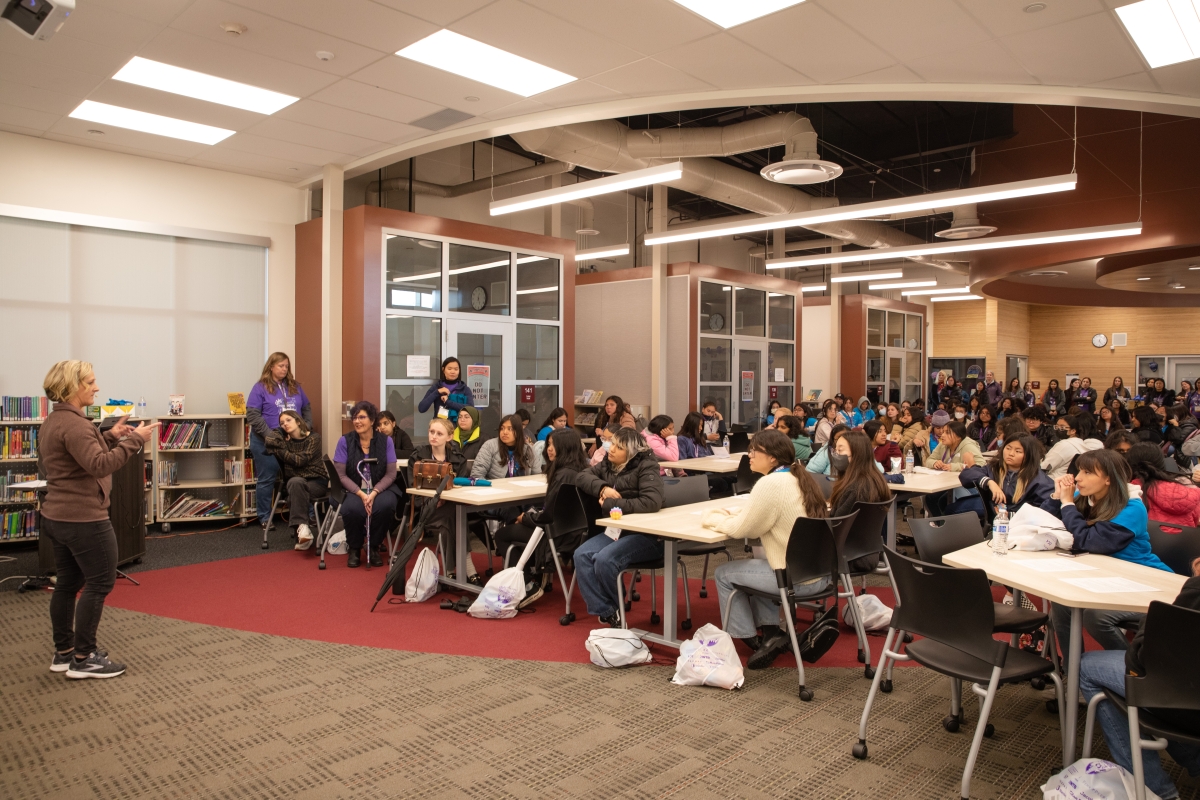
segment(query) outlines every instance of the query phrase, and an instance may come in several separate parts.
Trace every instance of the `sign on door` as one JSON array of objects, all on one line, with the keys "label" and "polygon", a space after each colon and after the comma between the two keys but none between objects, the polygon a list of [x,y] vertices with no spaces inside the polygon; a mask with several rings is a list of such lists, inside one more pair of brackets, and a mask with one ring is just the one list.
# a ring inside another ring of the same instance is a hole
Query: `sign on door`
[{"label": "sign on door", "polygon": [[473,406],[477,408],[485,408],[489,406],[490,392],[490,365],[467,365],[466,382],[472,394]]},{"label": "sign on door", "polygon": [[755,375],[754,371],[741,371],[741,398],[742,402],[754,402],[754,381]]}]

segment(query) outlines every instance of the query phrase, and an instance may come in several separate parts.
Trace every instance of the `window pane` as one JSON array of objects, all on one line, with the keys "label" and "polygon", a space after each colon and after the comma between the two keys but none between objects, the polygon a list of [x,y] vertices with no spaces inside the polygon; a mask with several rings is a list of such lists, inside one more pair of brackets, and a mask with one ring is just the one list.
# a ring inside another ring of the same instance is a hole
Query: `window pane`
[{"label": "window pane", "polygon": [[904,314],[892,311],[887,311],[887,325],[886,342],[885,346],[892,347],[904,347]]},{"label": "window pane", "polygon": [[386,242],[386,257],[387,279],[385,303],[388,308],[410,310],[440,311],[442,274],[441,257],[442,242],[399,236],[389,236]]},{"label": "window pane", "polygon": [[[385,343],[386,379],[423,379],[431,381],[438,377],[441,360],[441,322],[439,318],[425,317],[387,316],[386,321]],[[418,375],[409,374],[409,355],[425,357],[427,370],[422,371],[418,365]]]},{"label": "window pane", "polygon": [[732,292],[731,287],[709,282],[701,282],[700,289],[700,311],[699,328],[702,333],[719,333],[727,335],[731,333],[730,305]]},{"label": "window pane", "polygon": [[867,342],[868,346],[883,347],[883,334],[884,312],[878,309],[868,308],[867,317]]},{"label": "window pane", "polygon": [[427,383],[417,386],[385,386],[385,408],[396,417],[398,425],[409,434],[415,444],[428,443],[428,424],[434,413],[432,404],[426,413],[420,413],[417,409],[417,404],[424,396],[428,388]]},{"label": "window pane", "polygon": [[779,386],[770,387],[775,390],[776,394],[773,400],[777,400],[784,409],[788,409],[789,413],[793,406],[793,387],[790,385],[779,385]]},{"label": "window pane", "polygon": [[700,407],[703,408],[703,404],[711,401],[715,403],[718,411],[727,422],[727,427],[730,420],[730,393],[731,391],[729,386],[707,386],[701,385],[699,389],[700,403]]},{"label": "window pane", "polygon": [[884,388],[882,384],[867,384],[866,395],[873,406],[881,402],[888,402],[885,397]]},{"label": "window pane", "polygon": [[765,336],[765,291],[740,288],[735,288],[733,292],[735,296],[735,334],[747,336]]},{"label": "window pane", "polygon": [[[768,347],[768,382],[792,382],[794,362],[793,354],[794,346],[789,344],[770,343]],[[783,378],[779,378],[779,369],[783,370]]]},{"label": "window pane", "polygon": [[523,387],[517,386],[517,409],[523,408],[529,412],[531,420],[530,427],[525,433],[535,439],[538,432],[551,411],[560,405],[559,398],[559,385],[539,385],[525,388],[534,390],[534,402],[520,402],[523,395]]},{"label": "window pane", "polygon": [[906,345],[909,349],[920,350],[922,347],[923,329],[923,321],[921,316],[915,315],[906,315],[907,322],[906,327]]},{"label": "window pane", "polygon": [[509,252],[456,244],[449,244],[449,282],[448,286],[449,310],[494,315],[509,315],[509,288],[510,256]]},{"label": "window pane", "polygon": [[906,386],[905,395],[904,399],[911,402],[914,401],[920,397],[921,387],[919,384],[915,384]]},{"label": "window pane", "polygon": [[516,366],[516,380],[555,380],[559,378],[558,363],[560,327],[555,326],[517,324]]},{"label": "window pane", "polygon": [[503,336],[495,334],[459,332],[457,335],[457,356],[462,366],[464,379],[470,371],[469,367],[473,365],[485,365],[491,367],[488,386],[488,402],[486,407],[481,407],[477,398],[474,405],[481,410],[480,424],[485,436],[490,436],[497,428],[502,415],[502,392],[506,378],[503,367],[504,357],[504,347]]},{"label": "window pane", "polygon": [[715,382],[730,381],[730,341],[726,339],[704,338],[703,336],[700,340],[700,382],[710,381]]},{"label": "window pane", "polygon": [[559,260],[539,256],[517,255],[517,317],[552,320],[559,320]]},{"label": "window pane", "polygon": [[770,329],[769,338],[794,340],[794,305],[795,299],[793,295],[769,293],[769,319]]},{"label": "window pane", "polygon": [[922,381],[921,353],[916,351],[906,353],[906,383],[913,383],[918,384],[918,388]]},{"label": "window pane", "polygon": [[867,354],[867,382],[883,382],[883,367],[884,351],[880,349],[868,349]]}]

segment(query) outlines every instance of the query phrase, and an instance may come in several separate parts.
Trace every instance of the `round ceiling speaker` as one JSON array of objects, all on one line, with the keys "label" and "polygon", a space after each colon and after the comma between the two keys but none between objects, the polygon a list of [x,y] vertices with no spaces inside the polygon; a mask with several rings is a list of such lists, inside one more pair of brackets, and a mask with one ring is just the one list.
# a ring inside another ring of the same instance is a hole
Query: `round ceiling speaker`
[{"label": "round ceiling speaker", "polygon": [[769,164],[760,171],[763,178],[774,182],[792,185],[803,185],[820,183],[835,179],[843,173],[843,167],[836,163],[813,158],[795,158]]},{"label": "round ceiling speaker", "polygon": [[963,226],[951,227],[933,234],[938,238],[954,240],[959,240],[979,238],[995,232],[997,228],[993,226],[981,225],[965,225]]},{"label": "round ceiling speaker", "polygon": [[588,228],[580,228],[575,231],[576,234],[585,236],[598,235],[599,233],[598,229]]}]

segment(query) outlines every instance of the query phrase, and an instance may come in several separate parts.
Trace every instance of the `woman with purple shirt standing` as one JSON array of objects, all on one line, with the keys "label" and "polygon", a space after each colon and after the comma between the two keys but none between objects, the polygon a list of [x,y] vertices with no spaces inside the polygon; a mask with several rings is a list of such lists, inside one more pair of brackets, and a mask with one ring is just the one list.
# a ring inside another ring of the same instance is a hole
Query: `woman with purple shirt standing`
[{"label": "woman with purple shirt standing", "polygon": [[269,516],[271,509],[273,488],[280,469],[279,461],[267,450],[265,442],[270,431],[279,428],[279,412],[290,410],[299,413],[307,425],[312,426],[312,416],[310,402],[291,371],[289,358],[285,353],[275,352],[269,356],[258,381],[251,390],[247,402],[247,417],[251,430],[249,447],[254,460],[256,483],[256,509],[259,520],[264,527],[270,523]]}]

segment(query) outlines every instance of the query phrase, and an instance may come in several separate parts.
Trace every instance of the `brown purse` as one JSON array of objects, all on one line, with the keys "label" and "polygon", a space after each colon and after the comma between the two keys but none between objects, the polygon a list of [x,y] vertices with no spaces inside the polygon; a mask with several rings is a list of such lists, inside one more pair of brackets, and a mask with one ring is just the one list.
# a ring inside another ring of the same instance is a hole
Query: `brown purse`
[{"label": "brown purse", "polygon": [[412,467],[413,481],[414,488],[418,489],[435,490],[440,486],[443,479],[452,475],[452,466],[449,461],[421,460],[415,462]]}]

